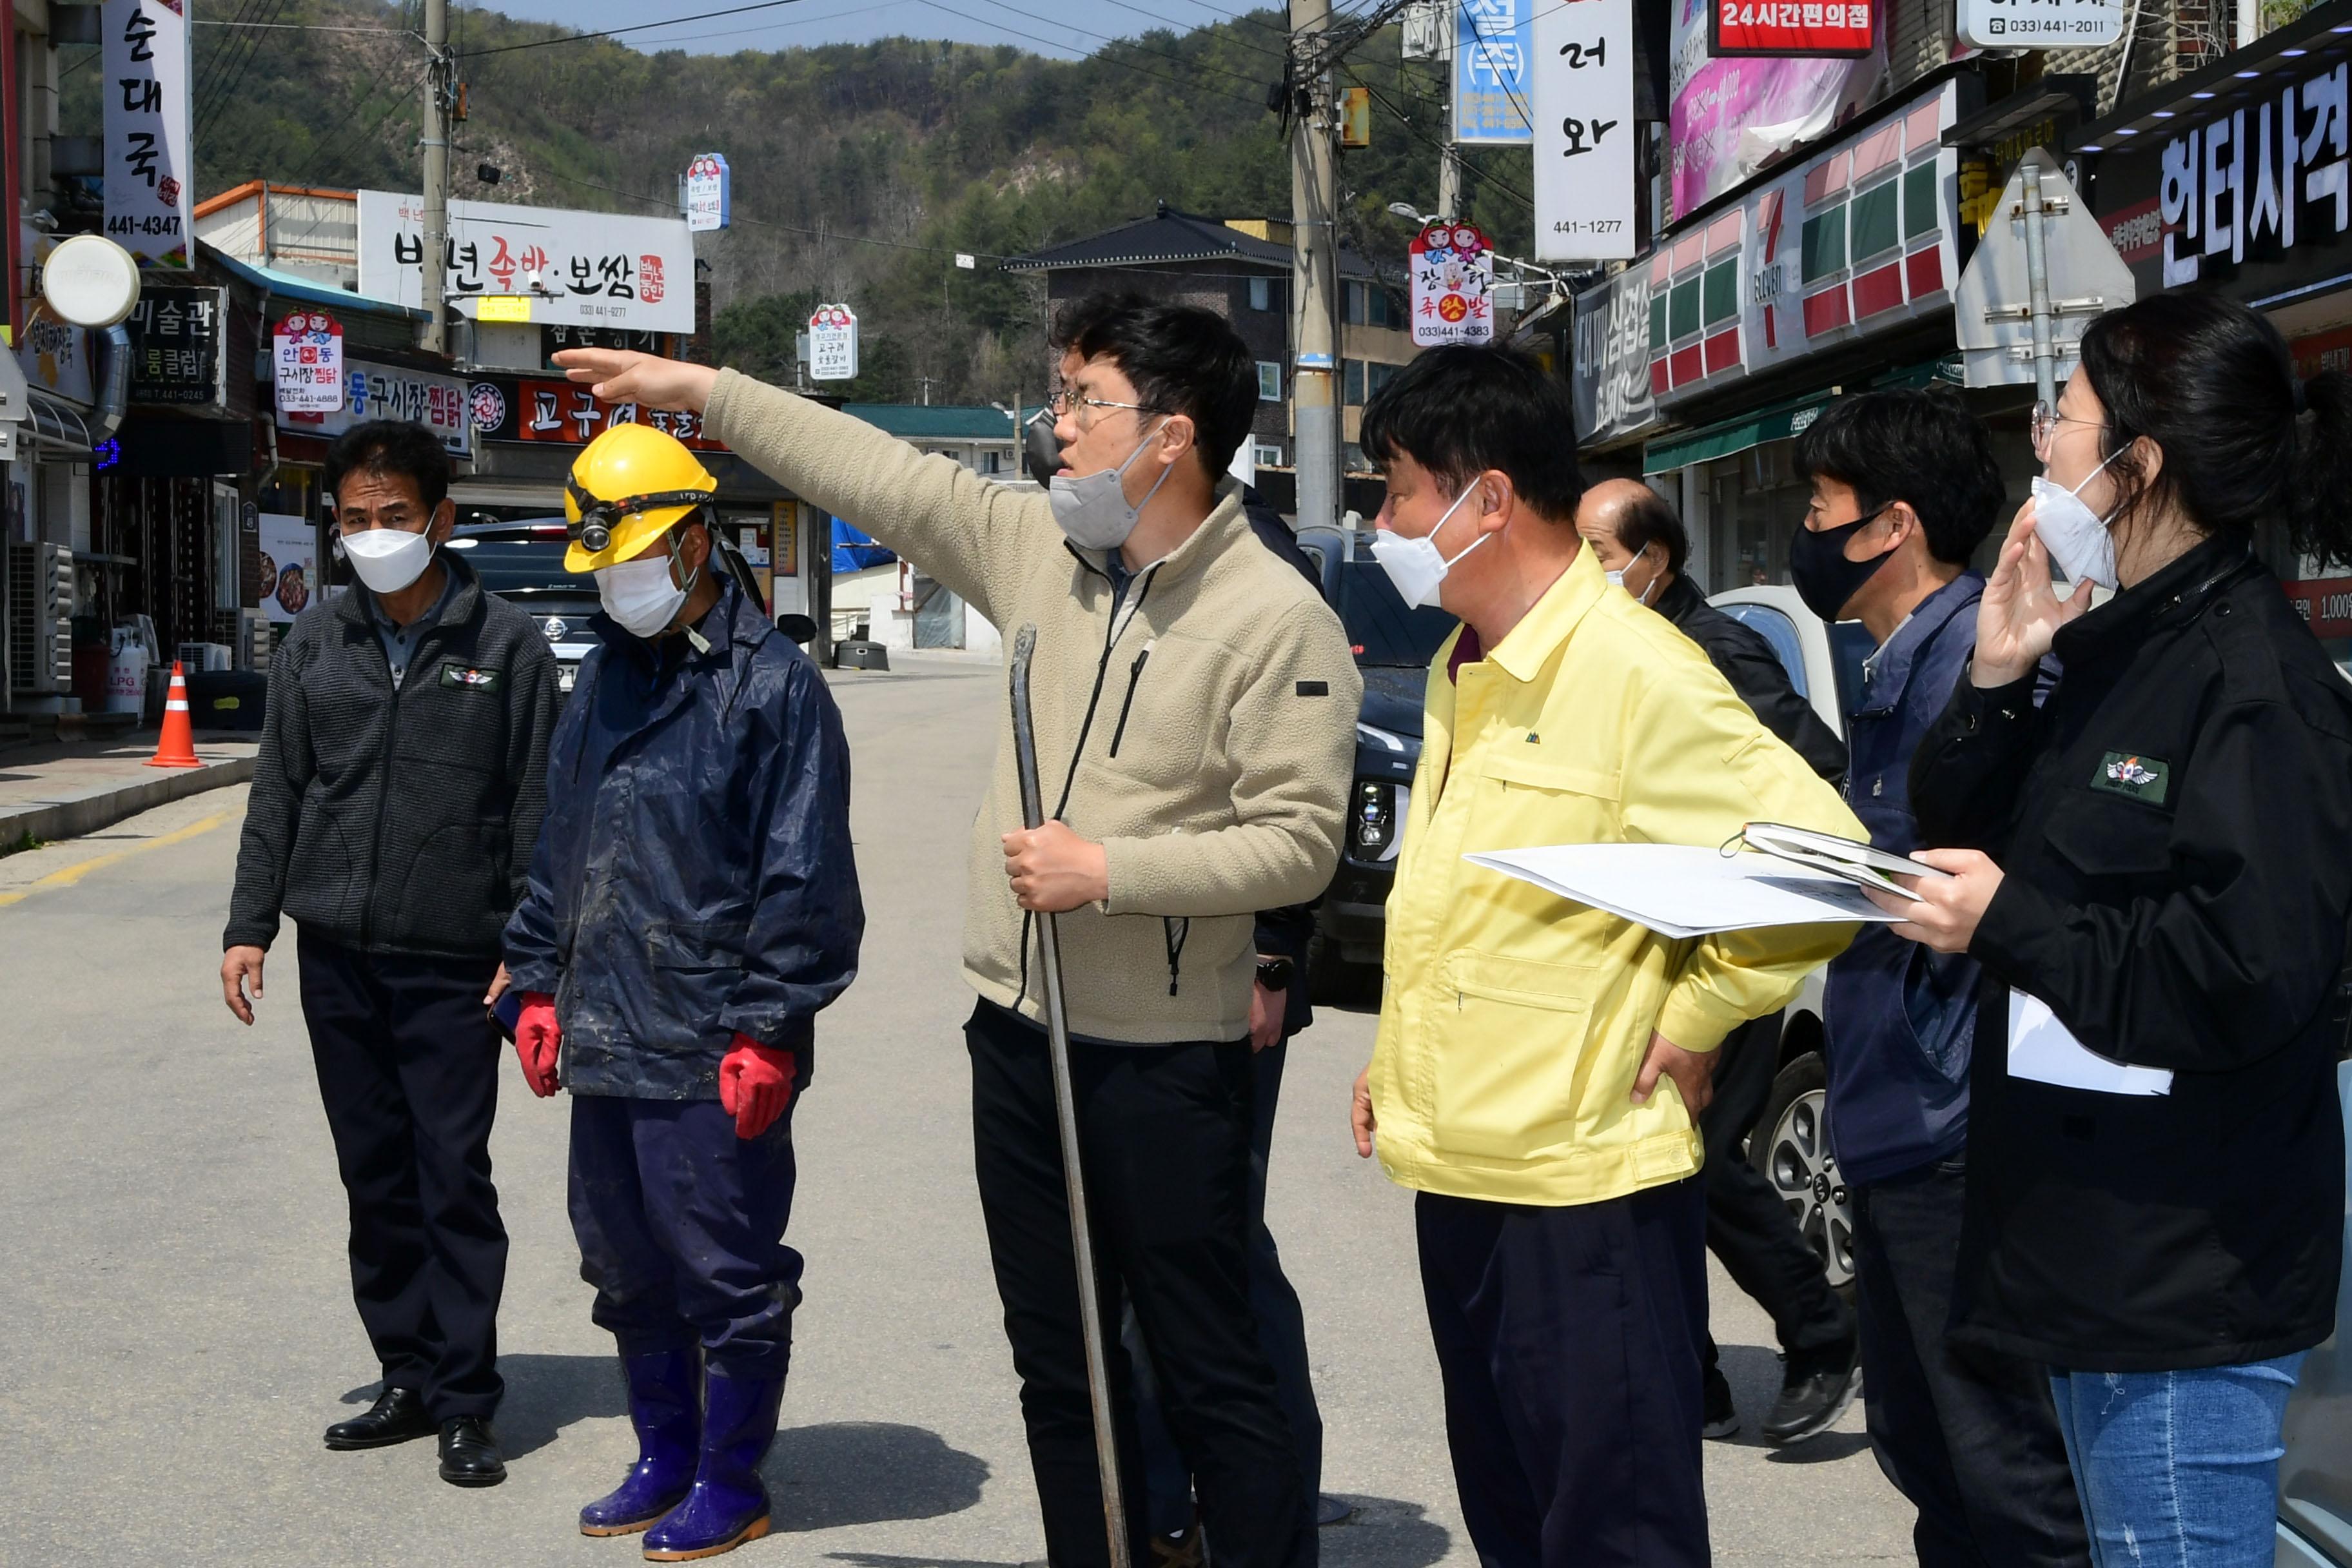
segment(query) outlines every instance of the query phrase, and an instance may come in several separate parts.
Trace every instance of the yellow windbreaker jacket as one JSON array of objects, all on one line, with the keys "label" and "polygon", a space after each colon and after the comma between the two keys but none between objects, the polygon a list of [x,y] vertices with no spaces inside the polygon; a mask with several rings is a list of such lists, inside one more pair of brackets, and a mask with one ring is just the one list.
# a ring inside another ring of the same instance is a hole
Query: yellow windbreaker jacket
[{"label": "yellow windbreaker jacket", "polygon": [[1833,790],[1756,719],[1694,643],[1608,581],[1588,549],[1502,643],[1448,679],[1453,640],[1438,652],[1429,679],[1423,752],[1386,922],[1386,994],[1370,1075],[1381,1160],[1393,1181],[1423,1192],[1556,1206],[1605,1200],[1688,1176],[1700,1166],[1700,1138],[1670,1079],[1639,1107],[1628,1098],[1654,1028],[1687,1050],[1712,1050],[1737,1024],[1783,1007],[1810,971],[1844,950],[1855,928],[1817,925],[1676,941],[1463,860],[1466,853],[1567,843],[1642,842],[1719,847],[1752,820],[1775,821],[1863,839],[1867,834]]}]

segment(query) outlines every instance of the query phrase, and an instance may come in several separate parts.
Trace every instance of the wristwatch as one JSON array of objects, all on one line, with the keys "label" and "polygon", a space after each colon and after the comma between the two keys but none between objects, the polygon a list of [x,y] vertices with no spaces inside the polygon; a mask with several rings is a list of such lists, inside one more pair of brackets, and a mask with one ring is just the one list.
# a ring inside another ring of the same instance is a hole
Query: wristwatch
[{"label": "wristwatch", "polygon": [[1256,979],[1258,984],[1270,991],[1285,991],[1292,983],[1295,968],[1293,961],[1286,957],[1260,958],[1257,965]]}]

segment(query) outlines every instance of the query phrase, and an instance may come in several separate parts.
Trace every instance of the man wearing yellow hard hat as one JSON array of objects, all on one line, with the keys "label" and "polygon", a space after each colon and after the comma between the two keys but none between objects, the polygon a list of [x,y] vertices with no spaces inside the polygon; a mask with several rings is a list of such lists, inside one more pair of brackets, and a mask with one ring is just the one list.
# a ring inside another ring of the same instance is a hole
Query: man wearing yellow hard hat
[{"label": "man wearing yellow hard hat", "polygon": [[713,478],[676,437],[636,423],[612,426],[580,455],[567,480],[568,570],[593,574],[604,614],[550,750],[548,811],[522,902],[505,932],[507,963],[523,1004],[514,1034],[533,1091],[572,1093],[570,1205],[599,1325],[615,1334],[641,1453],[617,1489],[581,1510],[580,1529],[590,1536],[646,1532],[645,1557],[664,1562],[711,1555],[767,1533],[770,1504],[757,1469],[776,1429],[803,1259],[782,1242],[795,1179],[789,1110],[811,1074],[814,1016],[853,980],[864,921],[848,828],[849,759],[837,710],[815,668],[713,560]]}]

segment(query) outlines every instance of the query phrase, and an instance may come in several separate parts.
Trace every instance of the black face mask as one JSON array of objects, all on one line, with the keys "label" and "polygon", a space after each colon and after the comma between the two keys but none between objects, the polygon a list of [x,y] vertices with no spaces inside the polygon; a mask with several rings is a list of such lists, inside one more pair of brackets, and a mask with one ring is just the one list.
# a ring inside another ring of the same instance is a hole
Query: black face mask
[{"label": "black face mask", "polygon": [[1052,478],[1062,467],[1061,446],[1055,433],[1053,421],[1042,411],[1025,427],[1023,445],[1025,468],[1029,475],[1041,488],[1050,489]]},{"label": "black face mask", "polygon": [[1864,561],[1850,561],[1843,554],[1848,540],[1886,510],[1884,506],[1843,526],[1816,531],[1801,527],[1790,547],[1790,577],[1806,605],[1824,621],[1836,622],[1849,601],[1891,556],[1892,550]]}]

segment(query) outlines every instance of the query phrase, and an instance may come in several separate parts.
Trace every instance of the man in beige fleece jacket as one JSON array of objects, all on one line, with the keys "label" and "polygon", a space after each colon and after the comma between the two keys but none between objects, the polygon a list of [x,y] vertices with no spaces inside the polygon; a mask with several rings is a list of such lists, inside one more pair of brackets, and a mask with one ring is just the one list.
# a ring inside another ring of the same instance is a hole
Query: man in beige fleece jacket
[{"label": "man in beige fleece jacket", "polygon": [[[1214,313],[1124,296],[1066,306],[1056,324],[1062,385],[1055,405],[1065,465],[1049,498],[993,484],[832,410],[735,374],[612,351],[568,351],[558,362],[604,400],[704,412],[707,431],[785,485],[910,559],[1005,631],[1038,626],[1033,684],[1039,765],[1053,820],[1023,831],[1008,721],[971,850],[964,974],[981,996],[968,1026],[979,1188],[1023,1401],[1051,1563],[1075,1568],[1108,1563],[1031,915],[1058,912],[1082,1144],[1109,1321],[1123,1289],[1150,1345],[1171,1428],[1195,1478],[1204,1530],[1222,1568],[1297,1568],[1316,1558],[1311,1508],[1248,1302],[1245,1258],[1255,912],[1318,898],[1335,868],[1361,687],[1342,626],[1307,582],[1253,537],[1236,487],[1222,477],[1255,410],[1257,380],[1249,350]],[[1112,1372],[1129,1474],[1134,1473],[1128,1371],[1115,1344]]]}]

